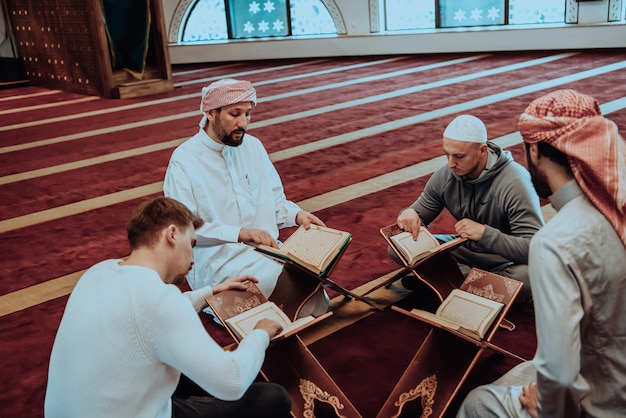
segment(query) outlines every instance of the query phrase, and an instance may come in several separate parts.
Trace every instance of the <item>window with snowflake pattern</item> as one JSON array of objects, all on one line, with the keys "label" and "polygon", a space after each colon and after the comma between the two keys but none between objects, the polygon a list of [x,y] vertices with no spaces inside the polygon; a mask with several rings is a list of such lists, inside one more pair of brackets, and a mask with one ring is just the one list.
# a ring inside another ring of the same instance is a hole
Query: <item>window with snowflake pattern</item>
[{"label": "window with snowflake pattern", "polygon": [[451,0],[379,0],[385,6],[380,10],[384,17],[385,29],[389,31],[480,26],[556,23],[565,23],[566,0],[477,0],[473,1]]},{"label": "window with snowflake pattern", "polygon": [[290,34],[288,7],[287,0],[228,0],[229,8],[230,29],[232,33],[232,38],[272,37],[277,36],[286,36]]},{"label": "window with snowflake pattern", "polygon": [[332,34],[337,34],[337,28],[331,15],[321,0],[196,0],[190,4],[181,39],[185,43],[191,43],[232,39],[258,38],[284,36],[310,36]]}]

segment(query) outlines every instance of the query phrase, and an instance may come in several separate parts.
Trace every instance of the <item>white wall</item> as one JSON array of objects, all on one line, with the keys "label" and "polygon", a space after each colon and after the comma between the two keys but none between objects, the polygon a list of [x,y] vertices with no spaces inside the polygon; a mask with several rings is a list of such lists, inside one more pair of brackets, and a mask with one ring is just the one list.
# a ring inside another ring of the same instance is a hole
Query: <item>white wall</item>
[{"label": "white wall", "polygon": [[601,22],[606,22],[607,18],[608,8],[608,0],[604,0],[600,1],[592,1],[579,3],[579,15],[578,24],[591,24]]},{"label": "white wall", "polygon": [[[281,58],[327,57],[337,56],[469,52],[531,50],[606,48],[626,48],[626,23],[606,23],[609,9],[609,0],[603,0],[579,3],[578,25],[510,26],[484,30],[429,30],[398,34],[370,33],[370,0],[334,0],[345,25],[346,35],[317,38],[293,38],[287,39],[231,41],[221,43],[200,45],[178,45],[171,43],[169,47],[170,56],[172,64],[181,63],[228,61]],[[162,0],[164,9],[166,30],[171,31],[173,16],[179,4],[189,4],[190,0]]]}]

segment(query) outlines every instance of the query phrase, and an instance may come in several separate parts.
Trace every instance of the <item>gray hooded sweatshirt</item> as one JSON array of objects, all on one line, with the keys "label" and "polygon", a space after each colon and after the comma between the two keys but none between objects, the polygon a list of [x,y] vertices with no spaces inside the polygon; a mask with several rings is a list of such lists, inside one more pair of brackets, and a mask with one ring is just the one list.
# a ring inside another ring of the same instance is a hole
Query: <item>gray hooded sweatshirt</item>
[{"label": "gray hooded sweatshirt", "polygon": [[483,237],[478,241],[468,241],[451,253],[459,262],[486,270],[491,270],[499,266],[528,263],[529,244],[532,237],[544,224],[539,199],[532,184],[530,175],[525,168],[513,160],[511,153],[501,149],[496,143],[488,142],[490,156],[486,167],[478,178],[469,180],[458,176],[446,165],[435,171],[425,186],[424,191],[411,206],[420,216],[425,225],[428,225],[446,208],[457,221],[466,218],[486,225]]}]

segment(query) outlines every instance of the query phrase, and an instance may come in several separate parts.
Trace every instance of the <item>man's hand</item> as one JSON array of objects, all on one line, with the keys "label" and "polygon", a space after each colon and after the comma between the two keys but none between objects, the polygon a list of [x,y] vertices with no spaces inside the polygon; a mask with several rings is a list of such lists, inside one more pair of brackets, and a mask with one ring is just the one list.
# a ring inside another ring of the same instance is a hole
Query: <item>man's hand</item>
[{"label": "man's hand", "polygon": [[474,241],[479,241],[482,237],[484,233],[485,229],[485,225],[466,218],[459,220],[455,225],[456,232],[460,237],[468,239]]},{"label": "man's hand", "polygon": [[266,245],[274,248],[278,248],[276,241],[267,231],[261,229],[245,228],[241,228],[238,238],[239,242],[248,242],[250,243]]},{"label": "man's hand", "polygon": [[245,290],[247,287],[247,282],[258,283],[258,279],[252,276],[247,275],[228,279],[221,283],[212,286],[212,290],[213,294],[217,294],[226,290],[234,289],[239,290]]},{"label": "man's hand", "polygon": [[280,324],[275,321],[268,318],[264,318],[259,320],[253,329],[261,329],[267,332],[270,338],[270,340],[282,332],[283,328]]},{"label": "man's hand", "polygon": [[531,416],[531,417],[536,418],[538,417],[537,406],[538,402],[537,393],[537,383],[531,383],[523,388],[519,398],[521,404]]},{"label": "man's hand", "polygon": [[418,214],[414,209],[408,208],[401,212],[397,219],[397,223],[398,227],[402,229],[411,233],[414,240],[417,240],[421,224],[421,220]]},{"label": "man's hand", "polygon": [[309,229],[311,224],[319,225],[322,226],[326,226],[324,222],[322,221],[316,216],[306,211],[302,210],[297,213],[295,221],[297,225],[301,225],[305,227],[305,229]]}]

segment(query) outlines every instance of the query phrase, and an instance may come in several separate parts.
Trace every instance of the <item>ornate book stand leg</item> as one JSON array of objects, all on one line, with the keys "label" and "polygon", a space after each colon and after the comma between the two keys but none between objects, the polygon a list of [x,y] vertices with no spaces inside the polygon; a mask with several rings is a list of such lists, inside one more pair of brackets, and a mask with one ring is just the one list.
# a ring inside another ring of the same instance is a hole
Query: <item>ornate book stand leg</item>
[{"label": "ornate book stand leg", "polygon": [[[316,408],[326,411],[332,411],[333,416],[340,418],[357,418],[361,415],[297,335],[279,342],[267,350],[265,362],[261,370],[262,375],[269,381],[280,384],[288,391],[292,402],[292,416],[312,418],[321,415],[314,412]],[[328,412],[323,416],[328,416]]]},{"label": "ornate book stand leg", "polygon": [[378,418],[410,417],[442,417],[484,349],[470,342],[461,339],[445,331],[438,329],[433,329],[427,337],[377,415]]},{"label": "ornate book stand leg", "polygon": [[[292,403],[292,416],[311,418],[316,417],[315,408],[331,411],[338,418],[360,418],[360,414],[300,338],[295,335],[272,344],[268,349],[261,373],[266,380],[282,385],[289,393]],[[275,303],[293,320],[297,318],[302,308],[317,292],[321,291],[323,284],[318,278],[305,274],[300,270],[286,265],[278,280],[276,287],[269,299]],[[330,416],[328,411],[324,416]]]}]

